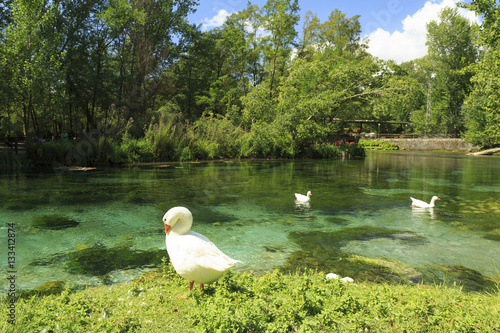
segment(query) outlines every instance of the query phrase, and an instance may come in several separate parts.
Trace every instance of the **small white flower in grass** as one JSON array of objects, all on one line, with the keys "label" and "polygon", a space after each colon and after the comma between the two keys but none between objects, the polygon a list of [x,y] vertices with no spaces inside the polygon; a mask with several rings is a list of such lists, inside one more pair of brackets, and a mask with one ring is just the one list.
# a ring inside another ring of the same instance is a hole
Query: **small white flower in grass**
[{"label": "small white flower in grass", "polygon": [[339,276],[337,274],[333,273],[329,273],[326,275],[326,279],[339,279]]},{"label": "small white flower in grass", "polygon": [[140,304],[144,306],[148,304],[144,302],[142,302],[142,303]]},{"label": "small white flower in grass", "polygon": [[104,310],[103,313],[99,319],[98,317],[98,321],[100,321],[102,319],[106,318],[106,313]]},{"label": "small white flower in grass", "polygon": [[119,298],[116,300],[120,301],[124,301],[124,299],[123,298]]},{"label": "small white flower in grass", "polygon": [[351,278],[349,277],[345,277],[341,279],[342,282],[347,283],[352,283],[355,281]]},{"label": "small white flower in grass", "polygon": [[146,320],[145,323],[152,323],[152,320]]}]

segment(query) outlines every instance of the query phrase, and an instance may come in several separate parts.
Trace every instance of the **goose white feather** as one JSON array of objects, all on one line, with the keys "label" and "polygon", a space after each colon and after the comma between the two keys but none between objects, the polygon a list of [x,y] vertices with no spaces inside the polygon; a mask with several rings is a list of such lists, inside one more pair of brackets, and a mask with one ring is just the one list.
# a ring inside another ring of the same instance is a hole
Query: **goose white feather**
[{"label": "goose white feather", "polygon": [[421,200],[416,199],[412,197],[410,197],[412,201],[412,205],[413,207],[426,208],[431,208],[435,206],[435,202],[436,200],[440,200],[440,198],[436,196],[433,196],[431,199],[430,203],[425,202]]},{"label": "goose white feather", "polygon": [[306,202],[310,201],[311,191],[309,191],[308,190],[307,195],[303,195],[298,193],[295,193],[295,197],[297,201],[302,202]]},{"label": "goose white feather", "polygon": [[191,290],[195,282],[200,284],[200,288],[203,289],[205,284],[212,283],[218,280],[223,274],[237,263],[242,261],[232,259],[220,250],[206,237],[196,232],[190,231],[193,219],[191,212],[186,207],[173,207],[163,217],[166,235],[166,248],[173,266],[178,274],[190,282],[189,290]]}]

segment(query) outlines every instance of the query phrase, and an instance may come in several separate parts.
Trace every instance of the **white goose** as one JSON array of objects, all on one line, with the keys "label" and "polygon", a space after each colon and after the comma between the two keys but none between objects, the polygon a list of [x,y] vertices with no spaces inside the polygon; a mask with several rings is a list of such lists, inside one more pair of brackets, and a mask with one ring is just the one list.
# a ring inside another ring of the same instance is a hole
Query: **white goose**
[{"label": "white goose", "polygon": [[204,289],[204,284],[212,283],[217,280],[236,263],[241,261],[232,259],[219,250],[208,238],[196,232],[190,231],[193,219],[191,212],[186,207],[173,207],[163,216],[163,221],[165,225],[166,239],[166,248],[173,266],[178,274],[189,281],[189,290],[191,290],[195,282],[200,284],[200,289]]},{"label": "white goose", "polygon": [[435,202],[436,200],[440,200],[440,198],[436,196],[433,196],[431,199],[430,203],[425,202],[421,200],[416,199],[412,197],[410,197],[412,201],[412,205],[413,207],[426,208],[431,208],[435,206]]},{"label": "white goose", "polygon": [[301,194],[295,193],[295,197],[297,201],[302,202],[306,202],[310,201],[310,196],[312,195],[311,191],[308,191],[306,196]]}]

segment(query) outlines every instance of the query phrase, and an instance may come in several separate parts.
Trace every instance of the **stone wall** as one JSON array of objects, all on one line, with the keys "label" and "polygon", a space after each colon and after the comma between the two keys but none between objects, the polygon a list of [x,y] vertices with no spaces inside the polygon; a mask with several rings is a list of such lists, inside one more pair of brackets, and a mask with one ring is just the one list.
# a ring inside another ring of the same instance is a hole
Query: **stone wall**
[{"label": "stone wall", "polygon": [[411,150],[440,150],[463,151],[469,151],[478,150],[481,148],[465,142],[463,139],[451,138],[445,138],[441,139],[433,138],[393,138],[389,139],[385,138],[380,139],[376,139],[374,140],[385,141],[390,142],[398,145],[400,149]]}]

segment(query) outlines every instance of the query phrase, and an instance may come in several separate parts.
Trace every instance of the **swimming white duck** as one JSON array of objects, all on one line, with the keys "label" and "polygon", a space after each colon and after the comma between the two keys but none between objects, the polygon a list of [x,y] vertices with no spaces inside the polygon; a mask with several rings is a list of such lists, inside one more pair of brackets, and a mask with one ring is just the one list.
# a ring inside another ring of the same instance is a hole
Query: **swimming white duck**
[{"label": "swimming white duck", "polygon": [[412,197],[410,197],[412,201],[412,206],[414,207],[427,208],[431,208],[435,206],[435,202],[436,200],[440,200],[440,198],[436,196],[433,196],[431,199],[430,203],[427,203],[421,200],[416,199]]},{"label": "swimming white duck", "polygon": [[236,263],[241,261],[235,260],[226,255],[221,251],[206,237],[190,230],[193,220],[191,212],[186,207],[173,207],[163,217],[166,235],[166,248],[173,266],[178,274],[189,281],[189,290],[191,290],[195,282],[200,284],[200,289],[204,289],[204,284],[212,283],[216,281],[228,270]]},{"label": "swimming white duck", "polygon": [[297,201],[302,202],[306,202],[310,201],[310,196],[312,195],[311,191],[308,191],[306,196],[301,194],[295,193],[295,197]]}]

